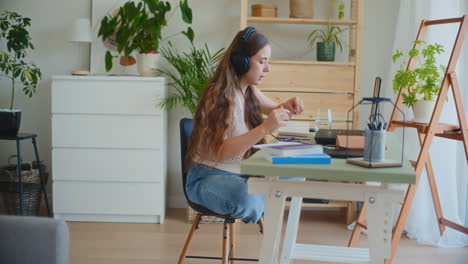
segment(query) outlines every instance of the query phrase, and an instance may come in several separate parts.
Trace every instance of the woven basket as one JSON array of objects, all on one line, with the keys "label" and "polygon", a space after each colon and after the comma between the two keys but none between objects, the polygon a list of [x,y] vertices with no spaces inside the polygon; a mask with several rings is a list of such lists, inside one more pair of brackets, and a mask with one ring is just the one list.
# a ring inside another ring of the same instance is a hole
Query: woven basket
[{"label": "woven basket", "polygon": [[313,5],[312,0],[290,0],[290,17],[293,18],[312,18],[313,14]]},{"label": "woven basket", "polygon": [[[224,221],[224,219],[213,216],[203,216],[200,221],[200,223],[212,224],[215,223],[223,223]],[[198,213],[189,206],[187,206],[187,222],[189,223],[193,223],[194,219],[195,221],[196,213]]]},{"label": "woven basket", "polygon": [[[42,194],[38,163],[24,162],[22,165],[23,204],[23,215],[34,216],[38,215],[39,211]],[[2,192],[3,202],[8,214],[15,215],[20,215],[20,204],[18,183],[17,164],[8,164],[10,165],[0,167],[0,189]],[[46,184],[48,179],[48,174],[44,165],[42,165],[41,169],[43,173],[44,180],[44,184]]]}]

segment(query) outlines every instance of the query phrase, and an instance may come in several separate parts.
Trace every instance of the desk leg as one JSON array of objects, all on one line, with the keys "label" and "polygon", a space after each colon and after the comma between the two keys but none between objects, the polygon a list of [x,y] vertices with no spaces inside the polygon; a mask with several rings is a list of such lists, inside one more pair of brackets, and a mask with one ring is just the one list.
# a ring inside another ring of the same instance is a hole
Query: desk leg
[{"label": "desk leg", "polygon": [[275,190],[275,187],[270,187],[270,191],[268,195],[265,195],[265,208],[264,217],[265,221],[264,226],[264,230],[259,259],[259,264],[276,264],[278,260],[278,251],[283,219],[284,212],[285,198],[281,191]]},{"label": "desk leg", "polygon": [[32,138],[32,142],[34,147],[35,155],[39,170],[39,174],[41,183],[41,187],[44,195],[44,198],[46,205],[48,213],[48,216],[51,217],[51,213],[49,205],[47,193],[45,184],[44,180],[44,176],[42,173],[40,160],[37,147],[36,138]]},{"label": "desk leg", "polygon": [[22,173],[22,164],[21,147],[20,140],[16,140],[17,150],[17,156],[18,154],[17,161],[18,182],[19,192],[19,203],[20,213],[21,217],[24,213],[23,208],[23,192]]},{"label": "desk leg", "polygon": [[292,262],[290,261],[292,254],[293,250],[296,244],[297,235],[300,216],[302,204],[302,197],[292,197],[289,212],[286,229],[283,245],[280,264],[289,264]]},{"label": "desk leg", "polygon": [[367,215],[368,227],[367,225],[370,255],[372,264],[383,264],[386,258],[388,258],[390,254],[392,222],[391,220],[392,216],[392,204],[390,199],[386,199],[385,195],[381,195],[377,193],[366,193]]}]

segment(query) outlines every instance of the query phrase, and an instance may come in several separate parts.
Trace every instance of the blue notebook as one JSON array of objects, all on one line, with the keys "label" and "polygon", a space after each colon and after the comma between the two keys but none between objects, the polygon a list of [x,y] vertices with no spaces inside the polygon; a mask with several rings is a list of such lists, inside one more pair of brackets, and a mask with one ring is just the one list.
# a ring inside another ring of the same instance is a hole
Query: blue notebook
[{"label": "blue notebook", "polygon": [[271,154],[265,156],[266,159],[272,162],[272,164],[330,164],[331,162],[331,157],[324,153],[320,153],[322,154],[310,154],[298,156],[278,156]]}]

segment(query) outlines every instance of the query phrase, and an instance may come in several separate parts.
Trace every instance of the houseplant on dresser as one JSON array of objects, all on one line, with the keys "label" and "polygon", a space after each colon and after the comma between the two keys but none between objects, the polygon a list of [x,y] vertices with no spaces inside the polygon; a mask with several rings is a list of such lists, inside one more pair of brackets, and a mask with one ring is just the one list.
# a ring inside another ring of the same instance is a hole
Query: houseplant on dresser
[{"label": "houseplant on dresser", "polygon": [[[162,38],[161,30],[167,25],[166,16],[171,9],[170,3],[166,1],[154,0],[143,0],[138,2],[132,1],[128,1],[117,10],[115,14],[105,16],[102,20],[97,37],[101,37],[103,41],[109,41],[109,37],[117,47],[117,52],[125,56],[129,56],[132,52],[137,51],[137,62],[138,72],[143,76],[152,76],[152,69],[157,67],[159,58],[159,45]],[[188,0],[181,0],[179,4],[182,20],[188,24],[192,24],[192,11],[188,4]],[[111,70],[114,57],[110,51],[106,51],[105,62],[106,72]],[[186,31],[180,32],[193,42],[194,34],[192,28],[188,27]]]},{"label": "houseplant on dresser", "polygon": [[36,91],[38,82],[42,76],[40,69],[35,64],[26,62],[25,60],[28,51],[34,49],[29,32],[27,28],[31,25],[31,19],[20,15],[14,12],[4,11],[0,16],[0,45],[6,44],[6,50],[0,50],[0,79],[7,79],[11,85],[11,97],[8,109],[0,109],[0,135],[16,135],[20,127],[21,115],[21,110],[14,109],[15,93],[16,87],[21,87],[24,94],[30,97],[32,97]]},{"label": "houseplant on dresser", "polygon": [[[436,43],[428,45],[423,41],[413,41],[416,45],[424,47],[420,50],[416,48],[412,48],[405,56],[402,51],[397,50],[392,58],[394,64],[401,59],[400,69],[395,73],[393,80],[393,92],[398,93],[401,87],[405,87],[407,92],[402,94],[403,104],[409,107],[413,107],[414,116],[413,121],[425,123],[429,122],[435,105],[435,99],[439,92],[444,74],[446,68],[442,65],[436,66],[436,56],[444,52],[442,45]],[[406,69],[407,62],[413,59],[417,59],[418,65],[412,69]]]}]

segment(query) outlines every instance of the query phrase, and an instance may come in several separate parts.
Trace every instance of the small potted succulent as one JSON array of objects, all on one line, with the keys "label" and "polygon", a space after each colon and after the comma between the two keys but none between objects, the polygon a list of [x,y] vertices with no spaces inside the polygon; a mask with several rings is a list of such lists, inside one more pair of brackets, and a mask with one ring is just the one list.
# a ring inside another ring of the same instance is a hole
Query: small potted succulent
[{"label": "small potted succulent", "polygon": [[14,12],[4,11],[0,16],[0,46],[5,46],[7,50],[0,50],[0,78],[8,79],[11,85],[10,89],[11,93],[9,108],[5,109],[0,109],[0,135],[16,135],[19,129],[21,120],[21,110],[14,109],[15,93],[17,88],[21,87],[23,93],[31,98],[37,90],[37,85],[42,76],[40,69],[35,64],[26,62],[27,53],[29,49],[33,50],[34,48],[27,28],[31,25],[31,19],[20,15]]},{"label": "small potted succulent", "polygon": [[[424,47],[420,50],[414,48],[409,51],[406,56],[398,49],[392,57],[393,63],[397,63],[397,61],[402,60],[399,69],[394,76],[393,81],[393,92],[398,93],[401,88],[406,90],[402,94],[403,104],[409,107],[413,107],[414,117],[413,121],[420,122],[429,122],[435,105],[435,100],[439,92],[446,68],[442,65],[436,66],[436,56],[444,52],[443,46],[437,43],[428,45],[423,41],[417,40],[413,42]],[[418,63],[414,69],[407,69],[408,60],[417,59]]]},{"label": "small potted succulent", "polygon": [[[143,0],[138,2],[130,1],[127,2],[119,8],[116,14],[106,16],[102,19],[98,34],[104,42],[111,40],[117,47],[117,52],[125,56],[129,56],[132,52],[137,51],[137,60],[138,72],[143,76],[152,76],[153,72],[152,69],[157,67],[157,63],[159,59],[159,45],[162,38],[161,30],[167,25],[166,15],[171,9],[170,3],[166,1],[154,0]],[[182,20],[188,24],[192,24],[192,11],[188,4],[188,0],[181,0],[179,4]],[[110,71],[112,67],[114,56],[110,51],[106,51],[105,62],[106,71]],[[195,38],[192,28],[188,27],[186,31],[181,32],[191,41]]]}]

